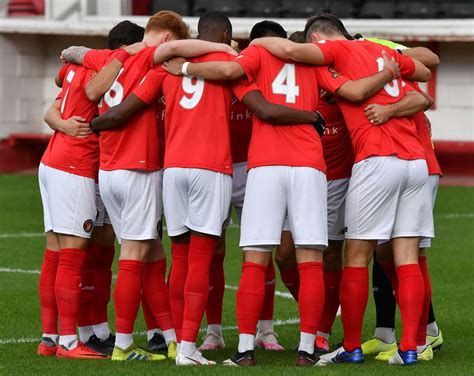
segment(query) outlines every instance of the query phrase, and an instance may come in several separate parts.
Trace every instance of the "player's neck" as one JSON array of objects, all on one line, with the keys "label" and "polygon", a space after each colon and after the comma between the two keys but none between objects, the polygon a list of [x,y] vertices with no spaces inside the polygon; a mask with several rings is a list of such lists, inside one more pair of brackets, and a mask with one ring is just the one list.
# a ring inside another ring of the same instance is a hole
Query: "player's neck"
[{"label": "player's neck", "polygon": [[218,36],[210,34],[200,34],[199,37],[200,40],[216,43],[223,43],[222,38]]}]

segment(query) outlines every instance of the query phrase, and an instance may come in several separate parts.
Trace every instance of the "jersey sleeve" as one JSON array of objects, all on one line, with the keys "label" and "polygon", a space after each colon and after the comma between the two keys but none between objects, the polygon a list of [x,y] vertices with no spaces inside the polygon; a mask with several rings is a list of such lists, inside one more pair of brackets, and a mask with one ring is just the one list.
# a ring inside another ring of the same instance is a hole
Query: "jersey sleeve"
[{"label": "jersey sleeve", "polygon": [[338,89],[345,83],[350,79],[342,75],[330,66],[315,67],[316,77],[319,85],[325,90],[333,94],[335,94]]},{"label": "jersey sleeve", "polygon": [[242,51],[234,60],[236,62],[241,66],[244,71],[246,75],[248,80],[251,82],[255,81],[260,68],[261,61],[260,52],[257,46],[250,46]]},{"label": "jersey sleeve", "polygon": [[416,68],[414,61],[410,57],[394,52],[393,55],[394,56],[396,61],[399,66],[400,74],[402,78],[408,79],[412,77],[414,75]]},{"label": "jersey sleeve", "polygon": [[246,79],[242,79],[237,81],[232,84],[232,89],[233,93],[238,100],[241,101],[245,96],[247,94],[252,91],[256,90],[260,90],[254,82],[250,82]]},{"label": "jersey sleeve", "polygon": [[84,58],[83,65],[85,68],[92,69],[98,72],[102,69],[104,65],[106,65],[107,60],[113,51],[109,50],[96,50],[92,49],[87,52]]},{"label": "jersey sleeve", "polygon": [[155,100],[158,94],[161,90],[163,81],[167,74],[161,67],[159,68],[149,70],[143,79],[138,86],[134,89],[133,94],[145,103],[150,104]]},{"label": "jersey sleeve", "polygon": [[340,49],[337,43],[332,42],[330,41],[322,40],[315,43],[315,44],[321,51],[324,56],[325,65],[333,65],[337,59]]}]

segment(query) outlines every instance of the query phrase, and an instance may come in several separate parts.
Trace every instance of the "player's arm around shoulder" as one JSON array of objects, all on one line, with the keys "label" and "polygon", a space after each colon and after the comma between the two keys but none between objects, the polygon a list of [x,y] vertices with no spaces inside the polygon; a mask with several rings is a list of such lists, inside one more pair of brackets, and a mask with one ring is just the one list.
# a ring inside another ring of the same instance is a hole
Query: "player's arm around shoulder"
[{"label": "player's arm around shoulder", "polygon": [[91,49],[83,46],[70,46],[61,52],[60,58],[63,62],[67,62],[75,64],[82,65],[84,60],[85,56]]},{"label": "player's arm around shoulder", "polygon": [[119,49],[110,63],[106,65],[86,84],[85,91],[87,98],[91,101],[98,101],[111,87],[118,76],[126,60],[130,57],[135,55],[147,47],[144,42],[138,42]]},{"label": "player's arm around shoulder", "polygon": [[176,40],[174,41],[166,42],[157,47],[154,53],[153,60],[154,64],[160,64],[174,57],[185,57],[183,58],[195,57],[214,52],[223,52],[234,55],[238,54],[229,46],[222,43],[216,43],[200,40]]},{"label": "player's arm around shoulder", "polygon": [[325,57],[322,51],[316,44],[310,43],[296,43],[289,40],[277,37],[265,37],[261,38],[258,38],[252,41],[251,45],[259,46],[265,49],[275,56],[283,60],[288,60],[315,65],[325,65]]},{"label": "player's arm around shoulder", "polygon": [[236,61],[215,61],[195,63],[185,61],[183,58],[175,58],[165,62],[162,66],[168,73],[179,76],[183,75],[201,77],[208,80],[232,80],[243,77],[245,73],[241,66]]}]

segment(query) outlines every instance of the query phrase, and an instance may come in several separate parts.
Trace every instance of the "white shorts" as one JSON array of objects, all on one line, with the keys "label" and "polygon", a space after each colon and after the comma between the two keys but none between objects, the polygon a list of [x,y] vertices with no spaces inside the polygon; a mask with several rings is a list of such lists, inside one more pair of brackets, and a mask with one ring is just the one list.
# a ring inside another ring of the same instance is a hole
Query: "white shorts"
[{"label": "white shorts", "polygon": [[94,227],[101,227],[105,224],[111,224],[111,222],[106,209],[101,197],[100,194],[99,184],[95,183],[96,201],[96,205],[97,211],[96,218],[94,222]]},{"label": "white shorts", "polygon": [[327,184],[325,174],[316,169],[308,167],[273,166],[256,167],[249,171],[242,217],[240,247],[246,247],[271,246],[280,244],[281,234],[284,227],[285,218],[288,217],[289,230],[293,233],[295,246],[324,249],[327,245]]},{"label": "white shorts", "polygon": [[328,198],[327,202],[328,218],[328,240],[345,240],[344,232],[345,234],[344,225],[345,202],[349,184],[349,178],[330,180],[327,183]]},{"label": "white shorts", "polygon": [[247,177],[247,162],[242,162],[233,164],[232,191],[231,204],[226,222],[225,223],[225,227],[227,227],[231,219],[232,207],[235,208],[238,219],[240,225],[242,214],[243,205],[245,196],[245,192]]},{"label": "white shorts", "polygon": [[[440,176],[436,174],[434,175],[430,175],[429,178],[428,182],[430,197],[431,199],[432,209],[434,209]],[[420,248],[430,248],[431,246],[431,238],[429,237],[425,237],[421,239],[420,244]]]},{"label": "white shorts", "polygon": [[381,240],[399,237],[434,237],[431,197],[428,191],[428,172],[425,160],[403,160],[392,156],[387,157],[372,157],[357,163],[353,167],[346,200],[345,218],[346,238],[351,239]]},{"label": "white shorts", "polygon": [[45,232],[52,231],[56,233],[76,236],[84,238],[90,238],[92,233],[97,212],[95,198],[95,183],[94,179],[73,174],[47,166],[41,163],[39,167],[39,183],[44,213],[44,220]]},{"label": "white shorts", "polygon": [[109,171],[99,170],[99,180],[100,194],[108,213],[116,235],[118,240],[149,240],[158,238],[157,227],[162,215],[162,190],[161,172],[157,171],[117,170]]},{"label": "white shorts", "polygon": [[163,187],[163,199],[168,235],[171,237],[180,235],[191,230],[209,235],[220,236],[229,211],[232,191],[232,176],[225,174],[205,169],[187,168],[168,168],[164,170]]}]

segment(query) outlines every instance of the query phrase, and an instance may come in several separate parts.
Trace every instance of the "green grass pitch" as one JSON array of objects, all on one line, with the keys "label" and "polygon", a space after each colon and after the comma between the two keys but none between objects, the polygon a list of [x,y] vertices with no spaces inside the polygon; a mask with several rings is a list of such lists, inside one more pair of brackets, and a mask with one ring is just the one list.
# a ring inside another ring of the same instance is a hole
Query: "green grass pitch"
[{"label": "green grass pitch", "polygon": [[[294,348],[298,339],[298,325],[289,321],[298,317],[296,304],[286,297],[275,296],[275,319],[282,321],[275,328],[286,351],[282,353],[256,351],[258,366],[253,369],[231,369],[220,366],[216,367],[176,368],[172,362],[119,364],[108,361],[71,361],[52,358],[39,358],[36,354],[36,348],[41,334],[37,285],[43,252],[44,242],[42,235],[42,212],[36,176],[24,176],[0,175],[0,374],[10,375],[25,374],[83,375],[95,373],[120,375],[125,374],[243,374],[268,375],[295,374],[363,374],[470,375],[474,374],[474,364],[471,357],[474,350],[473,290],[474,286],[473,267],[474,235],[474,188],[440,187],[435,211],[436,237],[433,248],[429,252],[429,262],[432,280],[434,306],[439,325],[443,332],[445,343],[432,362],[422,363],[410,368],[394,367],[370,358],[362,365],[339,365],[322,368],[296,369]],[[235,351],[237,342],[237,333],[235,329],[235,290],[226,289],[223,325],[229,328],[224,333],[227,347],[224,351],[207,354],[208,358],[221,362]],[[238,228],[230,228],[228,234],[228,248],[225,262],[227,285],[237,287],[241,266],[241,252],[237,246],[239,233]],[[371,298],[365,317],[363,337],[367,339],[372,334],[374,323],[374,306]],[[141,345],[145,345],[143,316],[140,312],[136,327],[136,341]],[[341,323],[338,317],[334,329],[332,344],[342,339]],[[286,292],[284,286],[278,280],[277,291]],[[169,252],[169,240],[165,238],[165,247]],[[110,312],[113,319],[111,303]]]}]

